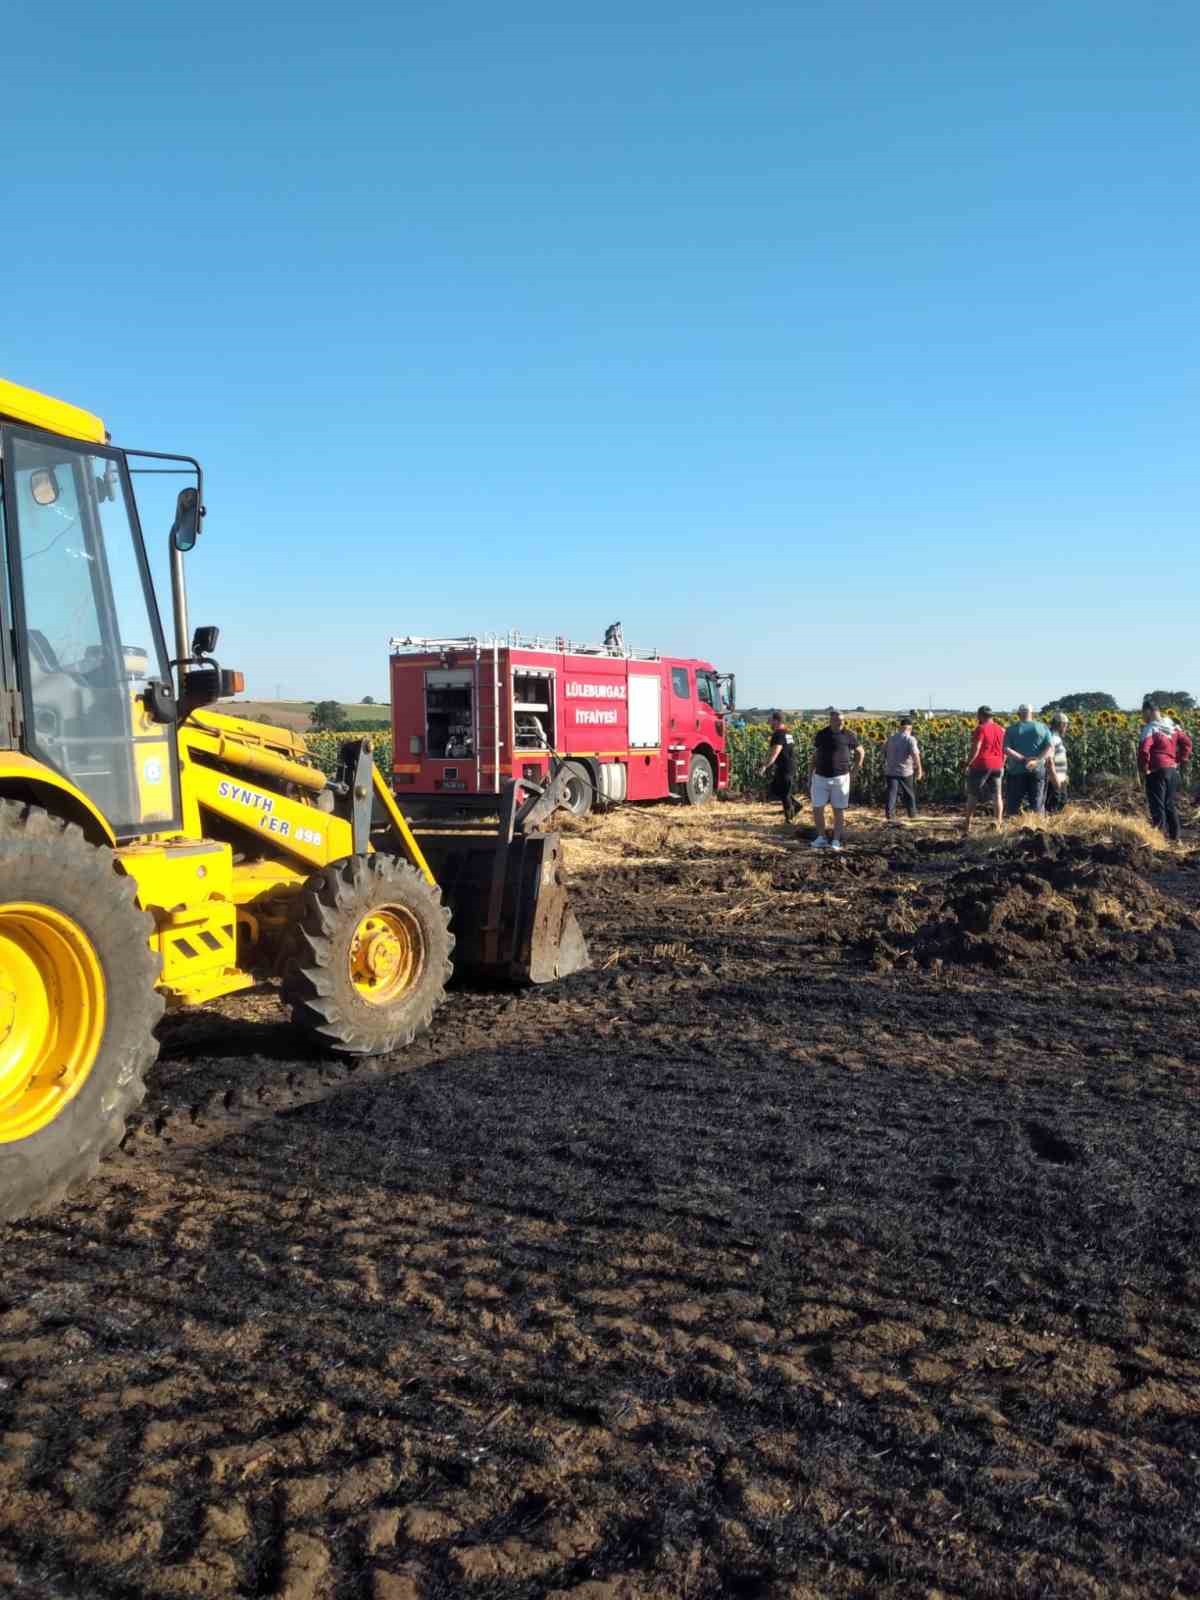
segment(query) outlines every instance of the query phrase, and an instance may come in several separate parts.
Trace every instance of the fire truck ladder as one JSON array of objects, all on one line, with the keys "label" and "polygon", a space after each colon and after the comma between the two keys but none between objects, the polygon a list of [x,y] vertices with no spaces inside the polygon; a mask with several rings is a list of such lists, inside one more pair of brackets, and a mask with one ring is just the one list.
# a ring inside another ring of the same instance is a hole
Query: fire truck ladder
[{"label": "fire truck ladder", "polygon": [[456,638],[426,638],[409,635],[392,637],[388,644],[393,654],[424,653],[445,649],[481,652],[485,650],[520,649],[550,654],[592,655],[603,658],[654,661],[662,660],[661,652],[656,649],[647,651],[629,647],[615,649],[600,643],[575,641],[563,636],[525,635],[516,629],[504,634],[473,635]]}]

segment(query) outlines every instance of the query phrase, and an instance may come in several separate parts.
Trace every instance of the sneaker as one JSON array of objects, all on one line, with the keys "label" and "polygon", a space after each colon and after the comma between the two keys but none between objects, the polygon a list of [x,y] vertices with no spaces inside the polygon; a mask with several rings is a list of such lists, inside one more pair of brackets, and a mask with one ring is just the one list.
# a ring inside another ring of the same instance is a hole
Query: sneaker
[{"label": "sneaker", "polygon": [[811,843],[810,848],[814,850],[821,850],[828,847],[829,842],[823,834],[819,834]]},{"label": "sneaker", "polygon": [[834,840],[830,845],[830,849],[835,852],[843,852],[844,846],[842,842]]}]

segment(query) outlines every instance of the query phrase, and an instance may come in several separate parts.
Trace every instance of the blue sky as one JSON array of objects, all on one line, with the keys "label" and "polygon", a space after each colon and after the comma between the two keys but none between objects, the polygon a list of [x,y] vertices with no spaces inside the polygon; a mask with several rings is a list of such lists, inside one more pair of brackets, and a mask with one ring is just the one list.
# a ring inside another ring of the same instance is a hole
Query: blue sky
[{"label": "blue sky", "polygon": [[619,617],[627,638],[736,669],[744,702],[973,705],[1103,687],[1128,703],[1150,686],[1200,690],[1200,273],[1200,11],[1192,4],[953,4],[930,0],[745,5],[379,4],[122,5],[116,13],[15,2],[5,9],[5,375],[100,411],[120,444],[194,452],[206,462],[209,522],[190,569],[193,620],[222,624],[222,656],[263,696],[386,695],[388,635],[521,628],[594,637]]}]

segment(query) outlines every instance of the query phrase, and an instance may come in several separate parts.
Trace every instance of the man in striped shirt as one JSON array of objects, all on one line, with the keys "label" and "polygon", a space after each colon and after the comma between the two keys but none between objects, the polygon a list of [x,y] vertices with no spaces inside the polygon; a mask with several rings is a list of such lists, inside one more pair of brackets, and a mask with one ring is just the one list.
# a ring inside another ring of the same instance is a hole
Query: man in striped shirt
[{"label": "man in striped shirt", "polygon": [[1045,807],[1047,812],[1063,811],[1068,801],[1069,770],[1068,757],[1064,739],[1069,726],[1069,719],[1065,713],[1058,711],[1053,714],[1050,720],[1051,748],[1046,757],[1047,785]]}]

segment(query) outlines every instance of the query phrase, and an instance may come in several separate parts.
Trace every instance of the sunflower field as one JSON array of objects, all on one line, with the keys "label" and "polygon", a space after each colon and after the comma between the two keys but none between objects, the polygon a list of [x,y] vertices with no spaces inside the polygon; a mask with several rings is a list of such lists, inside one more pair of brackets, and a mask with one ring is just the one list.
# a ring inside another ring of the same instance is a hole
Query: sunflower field
[{"label": "sunflower field", "polygon": [[[324,730],[305,733],[305,738],[309,752],[318,766],[329,776],[333,776],[341,744],[356,735],[350,732]],[[371,733],[375,763],[390,785],[392,777],[392,735],[390,729],[382,728]]]},{"label": "sunflower field", "polygon": [[[1136,753],[1141,717],[1133,712],[1072,713],[1066,739],[1073,793],[1082,794],[1102,780],[1137,781]],[[925,778],[918,797],[930,802],[954,802],[963,796],[963,773],[976,720],[973,716],[952,716],[917,722],[913,728],[923,755]],[[727,736],[732,791],[746,796],[766,795],[767,781],[758,775],[767,753],[770,730],[765,723],[730,728]],[[854,785],[853,798],[860,802],[881,802],[884,791],[882,749],[885,739],[898,727],[897,719],[849,716],[848,725],[866,746],[866,763]],[[788,725],[796,740],[797,787],[804,789],[811,759],[812,737],[825,722],[789,715]],[[323,771],[332,776],[341,742],[352,734],[322,730],[305,735],[309,751]],[[390,729],[373,733],[375,761],[386,778],[391,780],[392,740]],[[1171,713],[1190,731],[1200,750],[1200,712]],[[997,720],[1006,726],[1014,716],[998,713]]]},{"label": "sunflower field", "polygon": [[[1066,738],[1072,791],[1077,795],[1114,779],[1137,782],[1137,736],[1143,720],[1136,712],[1072,713]],[[963,797],[963,775],[976,722],[975,716],[951,716],[916,721],[913,731],[922,752],[925,780],[918,788],[918,797],[931,802],[953,802]],[[758,774],[768,752],[770,729],[765,723],[729,729],[728,740],[732,790],[748,796],[765,795],[768,781]],[[862,802],[883,802],[883,743],[898,726],[898,719],[849,716],[846,723],[866,747],[866,762],[854,784],[853,799]],[[807,720],[789,715],[788,726],[796,741],[797,788],[804,789],[810,766],[813,737],[825,719]],[[1188,729],[1200,750],[1200,712],[1170,713]],[[1015,714],[997,713],[996,720],[1006,726],[1015,720]]]}]

